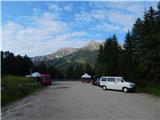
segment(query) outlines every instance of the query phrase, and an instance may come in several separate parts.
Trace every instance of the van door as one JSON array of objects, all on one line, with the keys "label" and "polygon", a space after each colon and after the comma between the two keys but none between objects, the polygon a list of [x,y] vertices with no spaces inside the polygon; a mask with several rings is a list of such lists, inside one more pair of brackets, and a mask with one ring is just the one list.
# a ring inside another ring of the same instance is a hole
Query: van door
[{"label": "van door", "polygon": [[107,84],[108,82],[107,87],[109,89],[115,89],[116,88],[115,83],[115,78],[108,78]]},{"label": "van door", "polygon": [[123,82],[123,80],[119,78],[116,78],[115,85],[115,89],[118,90],[122,90],[123,84],[122,80]]},{"label": "van door", "polygon": [[102,86],[107,84],[107,78],[101,78],[100,83],[101,87]]}]

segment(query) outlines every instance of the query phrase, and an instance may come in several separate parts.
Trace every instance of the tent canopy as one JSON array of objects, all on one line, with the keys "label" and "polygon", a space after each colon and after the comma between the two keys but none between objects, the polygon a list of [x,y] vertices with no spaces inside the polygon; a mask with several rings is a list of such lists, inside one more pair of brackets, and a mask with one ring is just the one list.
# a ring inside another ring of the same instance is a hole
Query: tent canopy
[{"label": "tent canopy", "polygon": [[80,77],[82,78],[91,78],[91,76],[86,73],[85,74]]},{"label": "tent canopy", "polygon": [[35,72],[31,74],[31,77],[40,77],[42,75],[38,72]]}]

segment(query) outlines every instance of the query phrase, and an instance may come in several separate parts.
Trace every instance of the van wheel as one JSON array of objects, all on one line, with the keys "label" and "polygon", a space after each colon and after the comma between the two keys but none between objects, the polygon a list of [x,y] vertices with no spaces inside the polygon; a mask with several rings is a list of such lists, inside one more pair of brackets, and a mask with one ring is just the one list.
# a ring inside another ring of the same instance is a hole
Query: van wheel
[{"label": "van wheel", "polygon": [[103,86],[103,90],[107,90],[107,87],[105,86]]},{"label": "van wheel", "polygon": [[128,92],[128,88],[124,87],[123,90],[123,92],[127,93]]}]

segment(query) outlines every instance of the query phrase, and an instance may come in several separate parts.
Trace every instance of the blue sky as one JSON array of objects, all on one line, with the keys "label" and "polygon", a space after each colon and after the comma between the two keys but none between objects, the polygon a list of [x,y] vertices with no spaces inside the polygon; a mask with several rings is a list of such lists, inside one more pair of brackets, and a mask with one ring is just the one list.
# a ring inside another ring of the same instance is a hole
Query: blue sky
[{"label": "blue sky", "polygon": [[91,2],[81,1],[77,2],[61,1],[50,1],[46,2],[40,1],[24,2],[2,2],[2,19],[2,50],[8,50],[16,54],[32,56],[44,55],[49,54],[54,52],[58,49],[64,47],[72,47],[77,48],[82,47],[92,40],[101,42],[115,33],[120,44],[123,44],[125,33],[130,29],[131,29],[133,24],[138,17],[143,18],[144,10],[150,6],[156,7],[158,1],[148,2],[129,2],[125,1],[117,2],[112,1],[104,2],[97,2],[93,1]]}]

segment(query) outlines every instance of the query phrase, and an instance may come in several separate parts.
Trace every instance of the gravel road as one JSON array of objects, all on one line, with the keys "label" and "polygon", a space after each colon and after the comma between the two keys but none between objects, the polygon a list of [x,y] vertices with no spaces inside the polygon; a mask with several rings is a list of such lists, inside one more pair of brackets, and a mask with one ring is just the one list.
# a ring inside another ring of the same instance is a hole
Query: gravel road
[{"label": "gravel road", "polygon": [[2,120],[160,120],[160,110],[159,112],[160,101],[158,97],[153,96],[140,93],[126,93],[115,91],[104,91],[100,88],[87,83],[75,82],[71,81],[67,82],[61,81],[57,81],[53,83],[53,85],[48,87],[25,98],[2,108]]}]

